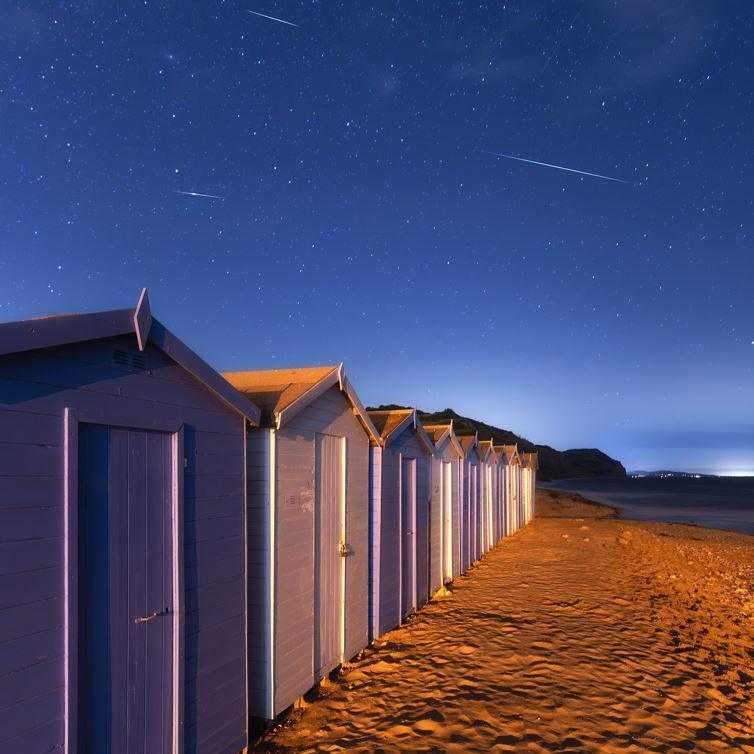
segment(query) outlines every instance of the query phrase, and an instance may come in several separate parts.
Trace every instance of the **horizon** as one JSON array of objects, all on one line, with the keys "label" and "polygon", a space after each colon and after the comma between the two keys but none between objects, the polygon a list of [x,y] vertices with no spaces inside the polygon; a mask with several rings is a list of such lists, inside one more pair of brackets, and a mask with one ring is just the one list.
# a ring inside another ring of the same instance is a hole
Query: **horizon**
[{"label": "horizon", "polygon": [[7,155],[0,229],[0,321],[134,306],[140,287],[148,286],[156,316],[219,371],[343,362],[365,405],[398,401],[427,410],[452,409],[556,449],[598,448],[630,469],[691,469],[691,473],[754,474],[754,338],[751,293],[754,270],[750,200],[754,187],[750,89],[752,20],[749,4],[736,1],[717,8],[699,0],[673,5],[562,2],[535,8],[513,3],[498,7],[318,6],[295,0],[250,9],[241,3],[103,6],[10,7],[1,34],[6,52],[8,82],[2,119]]}]

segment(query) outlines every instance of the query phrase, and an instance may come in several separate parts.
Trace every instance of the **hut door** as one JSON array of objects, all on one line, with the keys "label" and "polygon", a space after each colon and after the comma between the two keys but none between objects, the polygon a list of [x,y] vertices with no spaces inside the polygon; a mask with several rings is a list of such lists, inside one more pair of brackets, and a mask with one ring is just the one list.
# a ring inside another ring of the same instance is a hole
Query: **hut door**
[{"label": "hut door", "polygon": [[416,607],[416,538],[415,534],[416,522],[416,459],[408,458],[403,458],[401,472],[401,500],[402,546],[401,554],[402,570],[402,616],[404,617],[414,611]]},{"label": "hut door", "polygon": [[486,550],[492,549],[495,540],[494,533],[493,508],[493,496],[494,491],[493,484],[493,469],[491,465],[486,468],[487,484],[486,515],[487,519],[487,535]]},{"label": "hut door", "polygon": [[172,434],[81,423],[79,430],[78,478],[79,482],[78,574],[79,580],[78,750],[84,752],[108,752],[112,754],[146,754],[172,751],[173,617],[173,550],[172,546],[173,448]]},{"label": "hut door", "polygon": [[450,462],[442,462],[442,503],[443,541],[442,545],[443,583],[446,583],[452,580],[452,563],[453,541],[452,514],[452,467]]},{"label": "hut door", "polygon": [[314,581],[314,677],[321,678],[340,664],[341,656],[344,606],[343,601],[342,587],[345,564],[339,547],[344,540],[344,517],[343,512],[345,499],[344,478],[344,448],[345,438],[323,434],[316,434],[315,462],[316,490],[315,494]]}]

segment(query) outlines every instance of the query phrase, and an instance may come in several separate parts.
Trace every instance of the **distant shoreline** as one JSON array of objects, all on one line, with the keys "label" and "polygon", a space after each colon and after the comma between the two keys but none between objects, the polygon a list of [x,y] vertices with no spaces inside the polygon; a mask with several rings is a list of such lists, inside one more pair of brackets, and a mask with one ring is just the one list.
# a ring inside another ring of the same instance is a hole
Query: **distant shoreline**
[{"label": "distant shoreline", "polygon": [[648,476],[617,478],[581,478],[538,483],[542,489],[576,494],[589,501],[616,510],[616,517],[625,520],[663,522],[754,535],[754,478],[742,477],[692,477],[688,476],[670,477]]}]

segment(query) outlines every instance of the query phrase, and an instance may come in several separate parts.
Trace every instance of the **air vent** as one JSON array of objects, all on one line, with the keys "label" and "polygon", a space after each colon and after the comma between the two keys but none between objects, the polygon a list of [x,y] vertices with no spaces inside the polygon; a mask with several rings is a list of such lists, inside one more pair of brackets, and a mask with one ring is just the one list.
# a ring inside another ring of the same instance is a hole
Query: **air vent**
[{"label": "air vent", "polygon": [[126,351],[122,349],[113,349],[113,362],[118,365],[135,370],[143,371],[147,369],[146,357],[143,353]]},{"label": "air vent", "polygon": [[118,349],[114,349],[113,354],[113,362],[121,366],[129,367],[129,356],[127,352],[123,350]]},{"label": "air vent", "polygon": [[144,354],[140,353],[131,353],[131,368],[139,370],[146,370],[146,360]]}]

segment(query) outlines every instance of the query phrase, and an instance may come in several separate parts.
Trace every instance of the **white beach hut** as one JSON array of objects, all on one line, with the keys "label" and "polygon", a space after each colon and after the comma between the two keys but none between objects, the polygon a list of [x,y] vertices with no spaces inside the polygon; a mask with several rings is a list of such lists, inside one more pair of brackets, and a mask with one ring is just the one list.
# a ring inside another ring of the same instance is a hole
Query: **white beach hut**
[{"label": "white beach hut", "polygon": [[521,519],[519,507],[520,495],[520,457],[517,450],[517,445],[503,445],[504,452],[505,478],[506,535],[514,534],[521,527]]},{"label": "white beach hut", "polygon": [[444,585],[450,583],[461,571],[461,517],[460,504],[464,451],[453,429],[453,421],[444,424],[424,425],[425,430],[433,441],[435,447],[432,478],[432,500],[430,520],[430,594],[433,594]]},{"label": "white beach hut", "polygon": [[499,538],[498,533],[498,506],[500,455],[495,448],[492,440],[479,441],[479,445],[482,456],[481,474],[482,480],[481,509],[482,515],[482,552],[488,552],[495,545]]},{"label": "white beach hut", "polygon": [[248,635],[250,663],[250,708],[253,717],[271,721],[331,671],[365,647],[369,639],[369,479],[370,443],[381,440],[341,366],[224,373],[226,379],[263,410],[260,427],[248,430]]},{"label": "white beach hut", "polygon": [[464,571],[477,561],[480,555],[480,540],[479,517],[481,452],[478,443],[477,434],[459,436],[459,441],[464,452],[462,483],[462,530],[461,535],[462,557],[462,571]]},{"label": "white beach hut", "polygon": [[409,615],[428,601],[430,594],[430,508],[434,444],[423,428],[414,409],[369,411],[369,417],[379,433],[379,447],[373,449],[372,474],[372,510],[371,541],[372,563],[370,584],[371,604],[371,637],[376,638],[398,625]]}]

